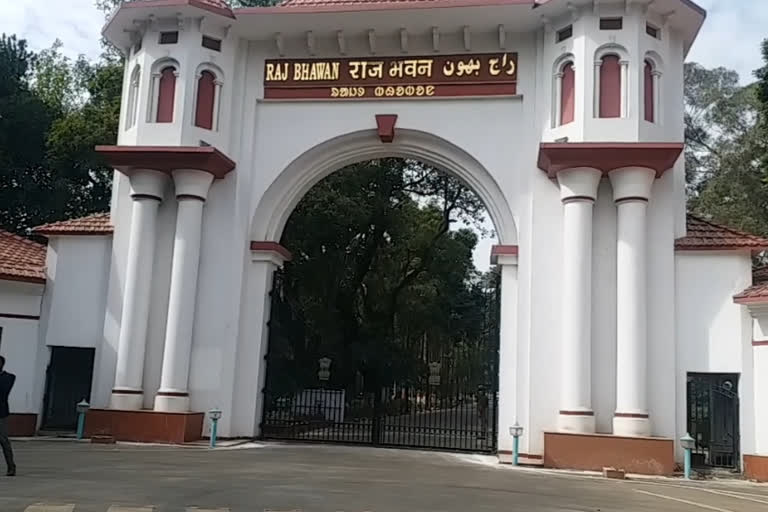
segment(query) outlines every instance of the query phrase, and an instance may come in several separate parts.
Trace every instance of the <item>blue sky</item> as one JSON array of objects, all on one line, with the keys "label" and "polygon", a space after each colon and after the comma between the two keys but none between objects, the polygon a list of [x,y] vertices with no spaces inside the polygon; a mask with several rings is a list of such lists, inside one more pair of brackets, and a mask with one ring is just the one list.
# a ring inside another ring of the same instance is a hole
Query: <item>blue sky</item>
[{"label": "blue sky", "polygon": [[[96,59],[101,51],[99,41],[100,31],[105,16],[94,7],[93,0],[4,0],[0,8],[0,32],[13,33],[27,39],[32,49],[37,50],[49,47],[57,37],[64,43],[63,52],[74,59],[79,53]],[[708,67],[724,66],[738,71],[744,83],[751,80],[753,70],[761,65],[760,42],[768,36],[768,0],[698,0],[699,4],[708,10],[708,19],[689,55],[689,60],[696,61]],[[487,268],[492,240],[482,240],[475,253],[476,264],[482,268]]]},{"label": "blue sky", "polygon": [[[94,59],[100,54],[99,33],[104,19],[103,14],[95,9],[93,0],[5,0],[0,7],[0,32],[14,33],[27,39],[32,48],[38,50],[49,46],[58,37],[64,44],[64,52],[73,58],[82,53]],[[699,4],[709,11],[708,19],[689,56],[689,60],[695,60],[709,67],[724,66],[736,69],[745,81],[751,79],[751,72],[760,65],[759,44],[764,37],[768,37],[768,0],[698,0]],[[56,3],[56,8],[52,8],[52,3]]]}]

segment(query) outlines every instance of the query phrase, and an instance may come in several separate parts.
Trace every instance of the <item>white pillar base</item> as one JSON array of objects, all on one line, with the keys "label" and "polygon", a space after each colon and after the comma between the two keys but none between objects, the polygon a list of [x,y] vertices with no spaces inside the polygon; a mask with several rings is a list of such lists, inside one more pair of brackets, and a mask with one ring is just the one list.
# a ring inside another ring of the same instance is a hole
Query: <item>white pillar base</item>
[{"label": "white pillar base", "polygon": [[154,403],[154,410],[158,412],[174,412],[178,413],[185,412],[189,412],[189,404],[190,400],[188,395],[186,396],[162,395],[157,393]]},{"label": "white pillar base", "polygon": [[649,437],[651,434],[651,427],[649,417],[632,417],[614,416],[613,421],[613,434],[617,436],[636,437]]},{"label": "white pillar base", "polygon": [[113,390],[111,395],[109,408],[117,410],[141,410],[143,407],[143,400],[144,398],[142,390],[134,390],[136,391],[126,389],[124,393],[119,390]]},{"label": "white pillar base", "polygon": [[558,431],[562,432],[581,433],[594,433],[596,429],[596,424],[594,414],[564,414],[560,413],[558,416],[557,425]]}]

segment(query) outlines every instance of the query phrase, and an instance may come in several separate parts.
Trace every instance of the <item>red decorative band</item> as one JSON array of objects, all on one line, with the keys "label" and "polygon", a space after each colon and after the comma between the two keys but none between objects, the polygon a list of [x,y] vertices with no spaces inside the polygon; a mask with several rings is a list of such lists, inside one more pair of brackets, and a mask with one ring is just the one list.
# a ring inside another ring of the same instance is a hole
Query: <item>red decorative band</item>
[{"label": "red decorative band", "polygon": [[622,418],[629,418],[644,419],[648,419],[650,415],[646,414],[632,413],[620,413],[616,412],[613,417]]},{"label": "red decorative band", "polygon": [[648,203],[649,199],[645,197],[639,196],[630,196],[626,197],[623,197],[614,201],[617,205],[620,204],[627,202],[641,202]]},{"label": "red decorative band", "polygon": [[763,340],[759,341],[753,340],[752,343],[753,346],[768,346],[768,340]]},{"label": "red decorative band", "polygon": [[159,391],[155,394],[158,396],[177,397],[187,397],[189,396],[188,392],[179,392],[163,391]]},{"label": "red decorative band", "polygon": [[592,411],[576,411],[560,410],[558,415],[569,416],[594,416],[594,412]]},{"label": "red decorative band", "polygon": [[[523,453],[519,453],[519,457],[524,458],[535,460],[543,460],[543,455],[529,454]],[[514,455],[514,451],[504,450],[500,450],[496,453],[499,455]]]},{"label": "red decorative band", "polygon": [[135,395],[142,395],[144,391],[140,390],[128,390],[118,389],[114,389],[110,392],[113,394]]},{"label": "red decorative band", "polygon": [[594,203],[595,199],[594,197],[578,195],[567,197],[562,199],[562,204],[567,204],[573,202],[587,202]]},{"label": "red decorative band", "polygon": [[250,246],[250,251],[261,252],[273,252],[277,254],[282,257],[286,261],[290,261],[292,258],[292,254],[284,247],[277,242],[267,241],[251,241]]},{"label": "red decorative band", "polygon": [[134,200],[143,199],[149,199],[159,201],[163,198],[154,195],[148,194],[140,194],[136,193],[138,194],[132,194],[131,196]]},{"label": "red decorative band", "polygon": [[205,202],[206,198],[204,197],[192,194],[180,194],[176,196],[177,200],[198,200],[204,202]]},{"label": "red decorative band", "polygon": [[7,313],[0,313],[0,318],[18,319],[29,320],[39,320],[41,316],[37,315],[27,315]]}]

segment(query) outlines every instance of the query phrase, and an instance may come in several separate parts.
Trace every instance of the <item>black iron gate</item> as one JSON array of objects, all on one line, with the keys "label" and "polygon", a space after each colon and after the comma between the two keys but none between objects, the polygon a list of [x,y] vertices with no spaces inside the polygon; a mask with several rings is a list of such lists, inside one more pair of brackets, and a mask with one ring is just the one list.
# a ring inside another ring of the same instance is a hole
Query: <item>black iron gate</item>
[{"label": "black iron gate", "polygon": [[[307,350],[302,341],[300,350],[285,336],[300,336],[286,327],[301,323],[282,302],[281,273],[277,273],[272,295],[272,309],[263,414],[261,428],[262,437],[272,439],[351,443],[386,446],[483,452],[495,452],[497,436],[499,278],[485,287],[484,324],[479,338],[444,350],[439,354],[429,354],[427,340],[409,345],[402,355],[421,371],[398,382],[385,376],[371,376],[365,364],[355,368],[337,368],[338,362],[321,351]],[[376,354],[367,354],[365,358],[369,363]]]},{"label": "black iron gate", "polygon": [[695,447],[692,453],[693,466],[726,468],[738,470],[740,461],[738,374],[711,374],[689,373],[687,385],[687,415],[688,431],[695,441]]}]

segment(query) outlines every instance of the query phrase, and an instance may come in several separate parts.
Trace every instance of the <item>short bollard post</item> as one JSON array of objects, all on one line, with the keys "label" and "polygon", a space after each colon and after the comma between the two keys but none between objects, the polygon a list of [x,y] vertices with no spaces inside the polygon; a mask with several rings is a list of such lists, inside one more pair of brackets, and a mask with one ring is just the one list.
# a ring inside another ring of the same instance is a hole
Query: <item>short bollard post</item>
[{"label": "short bollard post", "polygon": [[90,407],[90,404],[84,399],[76,405],[76,409],[78,416],[77,426],[77,430],[76,435],[78,440],[83,439],[84,435],[85,418],[86,414]]},{"label": "short bollard post", "polygon": [[691,479],[691,452],[695,445],[695,441],[688,433],[680,439],[681,444],[684,449],[684,477],[687,481]]},{"label": "short bollard post", "polygon": [[209,415],[211,420],[211,424],[210,447],[214,449],[216,445],[217,431],[217,424],[222,415],[222,410],[215,408],[209,411]]},{"label": "short bollard post", "polygon": [[523,427],[516,422],[514,426],[510,427],[510,433],[513,437],[513,465],[519,465],[519,439],[523,432]]}]

